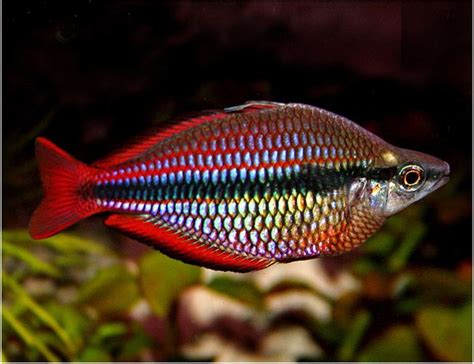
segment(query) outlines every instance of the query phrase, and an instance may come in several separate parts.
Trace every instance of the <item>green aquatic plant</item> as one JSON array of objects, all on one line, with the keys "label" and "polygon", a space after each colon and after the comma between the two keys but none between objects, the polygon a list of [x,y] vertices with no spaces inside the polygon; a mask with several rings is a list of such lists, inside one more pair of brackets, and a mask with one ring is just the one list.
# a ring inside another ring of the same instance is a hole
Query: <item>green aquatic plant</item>
[{"label": "green aquatic plant", "polygon": [[[3,351],[5,360],[80,360],[84,353],[90,352],[90,345],[97,346],[99,334],[111,323],[103,322],[96,316],[87,312],[86,299],[88,288],[94,284],[92,277],[100,275],[100,260],[105,260],[109,270],[116,270],[120,263],[118,257],[104,246],[95,242],[69,234],[65,234],[42,241],[33,241],[25,230],[11,230],[3,232],[2,250],[3,258],[2,284],[3,290]],[[125,326],[125,330],[115,336],[129,334],[130,330]],[[117,277],[123,279],[123,273]],[[122,290],[123,286],[115,288]]]}]

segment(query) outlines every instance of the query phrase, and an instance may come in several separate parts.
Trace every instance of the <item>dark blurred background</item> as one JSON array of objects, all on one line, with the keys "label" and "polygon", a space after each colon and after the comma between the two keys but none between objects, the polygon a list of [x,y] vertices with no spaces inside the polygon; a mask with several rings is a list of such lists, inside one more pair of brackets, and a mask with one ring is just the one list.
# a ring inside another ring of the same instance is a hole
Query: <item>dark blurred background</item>
[{"label": "dark blurred background", "polygon": [[[307,103],[341,114],[367,128],[392,144],[432,154],[451,163],[451,183],[428,199],[420,218],[427,227],[424,238],[410,256],[409,264],[445,270],[469,281],[471,272],[471,164],[472,160],[471,117],[471,1],[381,1],[377,2],[335,1],[186,2],[128,1],[41,1],[3,1],[3,229],[24,228],[42,195],[33,155],[33,138],[39,135],[46,136],[80,160],[92,162],[153,125],[189,112],[235,106],[251,99]],[[135,258],[148,248],[125,240],[114,247],[122,247],[127,255]],[[102,229],[99,217],[79,225],[79,230]],[[429,350],[422,359],[446,359]]]}]

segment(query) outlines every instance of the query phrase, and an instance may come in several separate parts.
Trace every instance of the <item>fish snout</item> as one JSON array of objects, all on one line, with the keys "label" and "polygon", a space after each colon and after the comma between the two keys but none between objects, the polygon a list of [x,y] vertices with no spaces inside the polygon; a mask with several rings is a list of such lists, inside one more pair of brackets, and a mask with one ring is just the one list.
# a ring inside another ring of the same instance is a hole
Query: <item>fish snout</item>
[{"label": "fish snout", "polygon": [[434,184],[435,189],[436,189],[444,185],[449,181],[450,173],[450,166],[447,162],[443,161],[438,169],[434,170],[436,171],[433,177],[435,179]]},{"label": "fish snout", "polygon": [[446,162],[444,162],[443,169],[443,173],[444,177],[449,177],[450,173],[450,165]]}]

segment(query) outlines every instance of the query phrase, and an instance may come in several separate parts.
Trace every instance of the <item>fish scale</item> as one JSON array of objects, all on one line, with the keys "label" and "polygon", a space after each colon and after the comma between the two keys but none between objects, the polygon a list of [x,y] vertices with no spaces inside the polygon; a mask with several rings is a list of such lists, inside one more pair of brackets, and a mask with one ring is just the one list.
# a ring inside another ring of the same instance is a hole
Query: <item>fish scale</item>
[{"label": "fish scale", "polygon": [[209,268],[244,272],[264,268],[276,262],[287,262],[325,255],[334,255],[349,251],[361,244],[381,226],[387,217],[445,183],[450,169],[447,163],[421,153],[394,147],[347,119],[324,110],[307,105],[253,102],[188,119],[142,138],[89,167],[76,160],[44,138],[38,138],[36,150],[46,197],[31,219],[30,232],[34,238],[44,238],[55,234],[87,216],[100,212],[112,213],[105,219],[106,224],[173,257]]}]

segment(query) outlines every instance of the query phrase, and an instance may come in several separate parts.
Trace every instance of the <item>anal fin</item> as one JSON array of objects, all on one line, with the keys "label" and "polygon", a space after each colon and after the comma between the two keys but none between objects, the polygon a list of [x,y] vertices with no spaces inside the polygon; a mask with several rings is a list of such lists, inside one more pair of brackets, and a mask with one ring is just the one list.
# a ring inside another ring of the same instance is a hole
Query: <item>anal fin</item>
[{"label": "anal fin", "polygon": [[215,247],[205,245],[178,233],[145,220],[143,216],[133,215],[126,215],[112,214],[105,220],[105,224],[118,230],[125,234],[158,250],[173,258],[178,259],[184,262],[218,270],[240,272],[247,272],[262,269],[268,267],[276,261],[263,258],[252,257],[233,254]]}]

